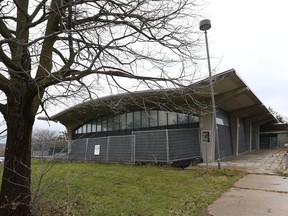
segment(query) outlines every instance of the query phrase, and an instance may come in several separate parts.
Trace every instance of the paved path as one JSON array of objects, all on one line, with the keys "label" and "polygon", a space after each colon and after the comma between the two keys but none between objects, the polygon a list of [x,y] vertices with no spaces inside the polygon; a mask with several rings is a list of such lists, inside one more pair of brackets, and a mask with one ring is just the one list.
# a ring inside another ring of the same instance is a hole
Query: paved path
[{"label": "paved path", "polygon": [[[207,209],[206,216],[283,216],[288,216],[288,177],[284,177],[275,175],[284,169],[284,163],[283,158],[285,151],[277,150],[258,150],[251,153],[241,155],[239,158],[230,158],[230,160],[226,160],[221,162],[222,167],[236,168],[255,174],[248,174],[241,179],[231,188],[226,192],[211,205]],[[209,166],[217,166],[217,163],[209,164]]]},{"label": "paved path", "polygon": [[[246,171],[247,173],[260,174],[276,174],[281,173],[284,169],[285,164],[284,155],[286,151],[285,151],[281,149],[260,149],[262,150],[257,150],[239,155],[236,157],[232,157],[222,160],[221,161],[221,167],[225,168],[230,168],[242,170]],[[217,167],[217,162],[213,162],[215,163],[209,163],[208,166],[211,167]],[[207,166],[205,165],[207,164],[203,163],[199,165],[202,166]]]}]

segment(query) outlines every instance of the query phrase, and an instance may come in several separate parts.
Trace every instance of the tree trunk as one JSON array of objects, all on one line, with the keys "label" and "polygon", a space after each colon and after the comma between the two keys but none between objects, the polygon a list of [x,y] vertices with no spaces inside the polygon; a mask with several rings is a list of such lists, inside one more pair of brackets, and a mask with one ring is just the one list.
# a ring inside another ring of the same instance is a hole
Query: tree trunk
[{"label": "tree trunk", "polygon": [[35,115],[32,110],[32,99],[23,95],[26,93],[18,93],[24,97],[14,95],[9,101],[9,97],[7,97],[7,110],[6,115],[4,115],[7,125],[7,136],[5,154],[5,158],[0,197],[0,215],[26,216],[30,214],[30,208],[31,194],[30,190],[31,174],[31,140],[32,128],[34,123]]}]

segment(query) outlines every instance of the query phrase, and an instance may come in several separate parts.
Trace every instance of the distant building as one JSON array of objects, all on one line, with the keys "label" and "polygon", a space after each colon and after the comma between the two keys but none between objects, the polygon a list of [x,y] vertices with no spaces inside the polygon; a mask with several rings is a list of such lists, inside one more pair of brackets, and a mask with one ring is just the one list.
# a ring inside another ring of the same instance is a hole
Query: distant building
[{"label": "distant building", "polygon": [[282,148],[286,147],[283,145],[288,144],[288,124],[267,124],[260,127],[260,148]]},{"label": "distant building", "polygon": [[[215,149],[213,121],[211,109],[211,98],[208,78],[181,89],[150,90],[109,96],[82,103],[61,112],[51,117],[52,120],[61,122],[67,129],[69,137],[72,141],[70,152],[71,159],[80,160],[80,159],[119,162],[155,161],[162,162],[173,162],[181,160],[188,160],[199,157],[210,162],[218,158],[217,147]],[[282,147],[281,134],[282,130],[271,132],[270,128],[278,121],[236,73],[234,69],[213,76],[214,83],[220,151],[220,159],[261,148]],[[277,133],[278,140],[276,145],[273,140]],[[270,143],[266,144],[269,136]]]}]

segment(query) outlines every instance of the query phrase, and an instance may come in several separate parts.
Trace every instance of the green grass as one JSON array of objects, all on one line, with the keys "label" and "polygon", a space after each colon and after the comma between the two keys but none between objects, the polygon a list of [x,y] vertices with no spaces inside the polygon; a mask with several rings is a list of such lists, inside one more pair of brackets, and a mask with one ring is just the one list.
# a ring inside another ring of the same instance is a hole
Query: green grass
[{"label": "green grass", "polygon": [[[235,171],[227,170],[211,170],[207,173],[204,169],[181,170],[166,166],[159,167],[155,166],[135,166],[119,164],[74,163],[56,163],[53,167],[44,177],[41,187],[41,198],[37,209],[38,215],[74,215],[95,216],[99,215],[103,216],[124,215],[154,215],[158,216],[175,215],[203,215],[207,206],[213,202],[216,198],[230,187],[240,178],[242,174]],[[47,162],[33,161],[32,170],[32,183],[34,192],[41,173],[47,166]]]}]

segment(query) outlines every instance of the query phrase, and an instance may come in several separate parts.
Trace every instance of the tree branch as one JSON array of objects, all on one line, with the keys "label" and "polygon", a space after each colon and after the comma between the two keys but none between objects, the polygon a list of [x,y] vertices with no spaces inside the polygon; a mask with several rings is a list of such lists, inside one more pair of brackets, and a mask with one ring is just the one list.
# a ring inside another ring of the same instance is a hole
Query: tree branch
[{"label": "tree branch", "polygon": [[7,106],[1,103],[0,104],[0,111],[3,115],[5,119],[5,117],[7,112]]}]

